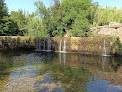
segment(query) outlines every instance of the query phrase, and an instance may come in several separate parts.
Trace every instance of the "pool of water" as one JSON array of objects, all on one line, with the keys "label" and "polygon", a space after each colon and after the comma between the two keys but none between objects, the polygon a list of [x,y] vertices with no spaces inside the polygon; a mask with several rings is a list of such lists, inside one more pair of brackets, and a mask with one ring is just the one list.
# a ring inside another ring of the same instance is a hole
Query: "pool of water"
[{"label": "pool of water", "polygon": [[0,51],[0,92],[122,92],[122,57],[117,57],[109,56],[107,57],[103,56],[87,55],[83,55],[79,53],[67,53],[49,52],[45,52],[29,51],[22,50],[18,51]]}]

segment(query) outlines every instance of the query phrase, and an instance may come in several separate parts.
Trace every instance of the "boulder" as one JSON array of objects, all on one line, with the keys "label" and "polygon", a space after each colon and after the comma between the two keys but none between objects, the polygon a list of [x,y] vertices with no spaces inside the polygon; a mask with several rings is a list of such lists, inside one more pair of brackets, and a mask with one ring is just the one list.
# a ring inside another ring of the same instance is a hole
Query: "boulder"
[{"label": "boulder", "polygon": [[110,22],[109,27],[111,28],[115,28],[116,29],[122,27],[122,23]]}]

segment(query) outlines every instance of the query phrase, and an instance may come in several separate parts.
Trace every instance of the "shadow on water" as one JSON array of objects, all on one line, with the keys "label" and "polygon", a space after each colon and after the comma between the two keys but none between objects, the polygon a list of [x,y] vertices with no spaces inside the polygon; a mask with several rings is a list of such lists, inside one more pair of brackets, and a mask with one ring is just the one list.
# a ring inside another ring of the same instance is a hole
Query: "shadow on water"
[{"label": "shadow on water", "polygon": [[45,52],[37,52],[29,50],[27,51],[20,50],[18,51],[1,51],[0,54],[0,91],[6,91],[4,92],[13,91],[11,92],[19,91],[30,92],[28,91],[41,92],[99,92],[121,92],[122,90],[122,77],[121,79],[122,73],[122,66],[121,57],[113,57],[111,56],[107,57],[88,55],[83,55],[75,53],[61,53],[49,52],[51,53]]}]

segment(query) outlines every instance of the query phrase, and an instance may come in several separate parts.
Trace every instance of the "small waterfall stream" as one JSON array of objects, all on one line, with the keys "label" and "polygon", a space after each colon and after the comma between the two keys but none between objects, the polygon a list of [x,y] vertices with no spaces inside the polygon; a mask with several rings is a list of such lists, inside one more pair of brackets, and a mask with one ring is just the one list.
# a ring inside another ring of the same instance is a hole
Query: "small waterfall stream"
[{"label": "small waterfall stream", "polygon": [[51,51],[51,38],[48,38],[47,47],[47,51]]},{"label": "small waterfall stream", "polygon": [[41,45],[42,41],[41,43],[42,39],[41,37],[37,37],[36,40],[36,51],[44,51],[49,52],[53,51],[51,49],[52,44],[51,43],[51,38],[47,38],[49,39],[45,38],[43,40],[43,49],[41,50],[42,44]]},{"label": "small waterfall stream", "polygon": [[66,40],[64,38],[64,44],[63,51],[66,52]]},{"label": "small waterfall stream", "polygon": [[38,37],[36,39],[36,51],[40,51],[41,49],[41,39],[42,38]]},{"label": "small waterfall stream", "polygon": [[43,43],[43,50],[41,51],[51,52],[52,51],[51,48],[51,38],[45,39],[47,38],[44,38]]},{"label": "small waterfall stream", "polygon": [[103,49],[103,53],[102,54],[103,56],[107,56],[106,44],[106,40],[104,40]]},{"label": "small waterfall stream", "polygon": [[59,51],[61,51],[62,39],[60,40]]},{"label": "small waterfall stream", "polygon": [[61,38],[59,45],[59,52],[64,53],[66,53],[66,40],[64,38],[63,49],[62,48],[62,40]]}]

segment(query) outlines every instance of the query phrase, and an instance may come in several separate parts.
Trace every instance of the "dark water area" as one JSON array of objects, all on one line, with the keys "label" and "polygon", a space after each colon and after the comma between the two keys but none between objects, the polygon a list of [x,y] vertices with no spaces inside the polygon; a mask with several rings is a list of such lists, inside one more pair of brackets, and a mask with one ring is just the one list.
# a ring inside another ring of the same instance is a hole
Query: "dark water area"
[{"label": "dark water area", "polygon": [[107,56],[107,57],[91,55],[83,55],[79,53],[69,53],[49,52],[40,52],[29,50],[21,50],[17,51],[0,51],[0,92],[122,92],[122,57]]}]

